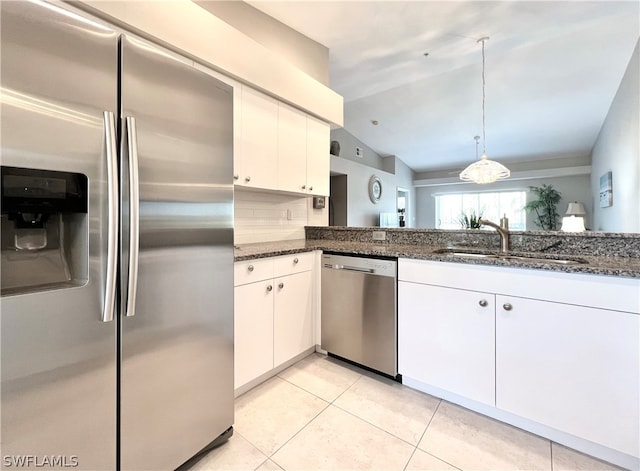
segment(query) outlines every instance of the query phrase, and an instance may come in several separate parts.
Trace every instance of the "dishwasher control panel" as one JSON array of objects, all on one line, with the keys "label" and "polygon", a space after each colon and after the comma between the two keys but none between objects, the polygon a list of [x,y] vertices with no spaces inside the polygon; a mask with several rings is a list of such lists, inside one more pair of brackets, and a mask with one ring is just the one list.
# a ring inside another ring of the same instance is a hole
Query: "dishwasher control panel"
[{"label": "dishwasher control panel", "polygon": [[355,271],[381,276],[390,276],[395,277],[397,272],[397,260],[386,260],[360,257],[354,256],[334,255],[324,254],[322,257],[322,265],[324,269],[346,270]]}]

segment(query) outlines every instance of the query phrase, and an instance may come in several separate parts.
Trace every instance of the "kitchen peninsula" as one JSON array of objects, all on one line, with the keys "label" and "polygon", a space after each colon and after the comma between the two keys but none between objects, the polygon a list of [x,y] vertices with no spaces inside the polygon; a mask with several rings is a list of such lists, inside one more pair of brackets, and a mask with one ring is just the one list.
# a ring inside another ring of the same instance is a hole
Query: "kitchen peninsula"
[{"label": "kitchen peninsula", "polygon": [[[488,257],[484,258],[468,257],[456,255],[464,251],[497,254],[499,250],[499,236],[494,231],[409,229],[332,227],[314,226],[306,228],[306,239],[240,245],[235,248],[235,260],[240,261],[317,250],[356,255],[368,255],[520,268],[525,268],[633,278],[640,278],[640,234],[630,234],[589,232],[581,233],[566,233],[547,231],[523,231],[510,233],[512,258]],[[563,257],[577,258],[587,263],[567,265],[552,262]],[[384,233],[384,240],[374,240],[374,233]],[[442,249],[457,249],[453,253]],[[550,262],[544,263],[546,257]]]},{"label": "kitchen peninsula", "polygon": [[[263,260],[277,260],[315,253],[311,293],[316,312],[304,316],[315,316],[315,345],[320,346],[320,252],[398,259],[398,368],[403,384],[627,468],[636,470],[640,463],[639,437],[640,415],[640,236],[634,234],[534,232],[511,232],[509,252],[501,253],[499,235],[493,231],[464,231],[331,227],[306,227],[306,239],[236,246],[236,265],[256,266]],[[298,349],[303,356],[311,345],[307,344]]]}]

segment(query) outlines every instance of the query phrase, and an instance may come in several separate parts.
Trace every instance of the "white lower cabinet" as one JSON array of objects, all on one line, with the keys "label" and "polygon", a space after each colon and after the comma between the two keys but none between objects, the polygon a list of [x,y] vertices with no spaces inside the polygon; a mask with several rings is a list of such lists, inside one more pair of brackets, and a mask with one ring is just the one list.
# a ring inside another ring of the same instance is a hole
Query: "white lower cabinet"
[{"label": "white lower cabinet", "polygon": [[640,464],[640,280],[577,274],[400,259],[399,263],[398,320],[399,370],[405,383],[540,434],[555,441],[634,470]]},{"label": "white lower cabinet", "polygon": [[477,292],[406,282],[398,282],[399,371],[403,374],[462,396],[481,402],[493,405],[495,400],[495,334],[494,295]]},{"label": "white lower cabinet", "polygon": [[629,313],[506,296],[496,296],[496,406],[501,409],[637,457],[639,449],[638,419],[640,399],[638,395],[640,364],[639,340],[640,316]]},{"label": "white lower cabinet", "polygon": [[304,253],[235,263],[235,304],[234,311],[235,389],[240,388],[268,373],[274,369],[310,349],[314,346],[313,271],[313,253]]},{"label": "white lower cabinet", "polygon": [[312,309],[312,271],[308,271],[279,278],[275,282],[275,288],[273,334],[274,347],[273,366],[276,367],[308,349],[314,345],[314,335]]},{"label": "white lower cabinet", "polygon": [[236,388],[243,385],[267,372],[273,368],[274,337],[273,333],[274,309],[273,279],[234,287],[235,300],[234,313],[235,322],[234,329],[234,358],[235,362],[234,373]]}]

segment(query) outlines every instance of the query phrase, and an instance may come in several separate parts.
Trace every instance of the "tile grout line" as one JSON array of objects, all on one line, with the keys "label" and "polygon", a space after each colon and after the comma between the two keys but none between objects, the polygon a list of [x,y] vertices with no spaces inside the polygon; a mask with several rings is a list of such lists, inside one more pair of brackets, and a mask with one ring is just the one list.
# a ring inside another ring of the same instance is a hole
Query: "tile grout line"
[{"label": "tile grout line", "polygon": [[287,440],[270,455],[269,455],[267,459],[272,461],[285,471],[287,471],[273,458],[275,454],[285,446],[298,435],[318,417],[332,405],[334,405],[334,402],[348,390],[357,382],[359,381],[363,374],[358,373],[358,378],[352,383],[341,393],[330,402],[323,398],[297,384],[294,383],[283,377],[279,374],[275,376],[287,383],[316,398],[321,400],[326,403],[326,406],[321,410],[304,425],[293,435]]},{"label": "tile grout line", "polygon": [[[438,401],[437,405],[425,428],[425,429],[415,445],[408,441],[357,415],[334,403],[361,380],[366,375],[362,373],[358,373],[358,378],[328,404],[332,405],[355,418],[360,420],[389,435],[415,448],[414,450],[407,464],[407,466],[417,447],[438,410],[443,399],[436,398]],[[303,387],[291,382],[285,378],[277,376],[304,391],[322,400],[326,401],[325,399],[318,396],[312,392],[305,389]],[[296,435],[306,427],[311,421],[300,430],[296,434]],[[435,396],[428,395],[430,396],[435,398]],[[313,421],[317,416],[312,419]],[[399,384],[403,386],[402,383]]]},{"label": "tile grout line", "polygon": [[[415,445],[396,435],[384,429],[377,425],[370,422],[335,404],[336,401],[362,379],[363,374],[358,373],[359,375],[357,379],[352,383],[341,393],[330,402],[328,402],[326,407],[315,416],[272,454],[269,458],[273,461],[273,456],[296,436],[300,433],[323,412],[332,406],[367,424],[392,437],[414,448],[412,453],[403,470],[406,468],[417,448],[417,444]],[[279,378],[295,386],[301,390],[310,394],[326,402],[326,400],[296,384],[292,383],[286,379],[281,377]],[[441,400],[439,400],[435,410],[429,422],[431,421],[440,404]]]},{"label": "tile grout line", "polygon": [[286,471],[274,458],[275,454],[279,451],[285,446],[306,428],[310,424],[326,410],[332,405],[324,400],[327,405],[314,416],[295,433],[271,454],[268,458],[273,461],[281,468]]},{"label": "tile grout line", "polygon": [[383,432],[388,435],[401,441],[413,447],[417,447],[418,446],[413,444],[398,436],[384,429],[377,425],[372,423],[365,419],[335,404],[330,404],[338,409],[365,423]]},{"label": "tile grout line", "polygon": [[[429,420],[415,448],[418,450],[419,445],[423,439],[428,429],[436,415],[443,401],[443,399],[438,398],[438,403],[435,410],[433,414]],[[461,469],[447,461],[426,450],[420,449],[422,451],[456,469]],[[414,452],[415,455],[415,449]],[[408,462],[407,465],[408,467]]]},{"label": "tile grout line", "polygon": [[281,377],[278,373],[277,377],[288,383],[309,394],[323,401],[328,403],[330,405],[332,404],[358,381],[360,377],[346,388],[346,389],[337,396],[333,400],[329,401],[325,399],[297,384],[293,382],[286,378]]},{"label": "tile grout line", "polygon": [[438,403],[434,411],[434,412],[428,422],[416,446],[416,449],[420,443],[423,439],[426,433],[434,418],[438,412],[443,400],[439,398],[438,399]]},{"label": "tile grout line", "polygon": [[273,460],[274,455],[294,438],[312,422],[329,407],[329,406],[333,404],[320,397],[293,383],[284,378],[280,377],[278,373],[275,377],[295,387],[301,391],[306,393],[324,402],[326,405],[306,423],[288,439],[268,456],[268,459],[272,460],[279,466],[283,469],[277,461]]},{"label": "tile grout line", "polygon": [[[319,396],[286,378],[282,377],[279,372],[275,377],[303,392],[307,393],[311,397],[319,399],[324,403],[322,408],[305,423],[289,438],[281,445],[270,454],[264,452],[249,440],[241,433],[236,431],[237,434],[244,439],[264,456],[266,457],[256,469],[271,461],[280,468],[286,471],[273,457],[294,439],[324,412],[328,410],[331,405],[335,406],[339,410],[346,413],[352,417],[382,432],[386,435],[395,438],[401,442],[407,444],[413,448],[408,460],[402,469],[406,471],[413,458],[416,456],[419,445],[425,438],[428,431],[441,407],[444,401],[449,405],[449,402],[428,394],[424,394],[437,399],[437,403],[432,414],[429,418],[423,431],[415,445],[387,430],[363,418],[336,404],[339,399],[354,387],[357,383],[362,382],[364,376],[371,379],[371,376],[357,372],[349,368],[350,371],[358,375],[350,384],[345,380],[346,388],[333,399],[329,401]],[[554,464],[554,441],[545,438],[548,444],[550,464],[549,470],[554,471],[556,467]],[[457,470],[462,470],[445,460],[430,452],[423,449],[419,449],[424,453],[448,465]],[[512,428],[523,431],[536,437],[544,438],[515,426],[510,424],[505,424]],[[463,409],[468,410],[463,405],[452,404]],[[475,411],[469,410],[471,412],[475,414],[482,415]],[[493,418],[492,421],[500,422]],[[338,363],[337,366],[343,366]]]}]

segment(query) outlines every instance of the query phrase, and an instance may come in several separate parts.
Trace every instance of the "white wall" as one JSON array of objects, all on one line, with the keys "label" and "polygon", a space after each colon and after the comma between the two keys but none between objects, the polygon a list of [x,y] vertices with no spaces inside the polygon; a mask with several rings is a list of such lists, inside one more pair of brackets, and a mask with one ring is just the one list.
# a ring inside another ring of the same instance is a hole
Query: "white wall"
[{"label": "white wall", "polygon": [[[460,184],[425,187],[420,187],[416,189],[418,207],[417,218],[417,228],[435,228],[435,195],[447,193],[516,190],[528,191],[527,202],[535,198],[529,191],[529,186],[540,186],[544,184],[551,185],[562,194],[562,198],[557,207],[558,214],[562,217],[566,211],[569,202],[576,201],[584,203],[587,213],[584,224],[588,227],[592,226],[592,215],[590,181],[590,175],[577,175],[579,176],[556,177],[540,179],[520,180],[506,180],[487,185],[467,184]],[[526,230],[541,230],[534,223],[533,215],[527,214]]]},{"label": "white wall", "polygon": [[305,239],[304,226],[309,225],[320,226],[328,224],[328,207],[322,210],[312,209],[312,197],[253,190],[248,190],[236,187],[234,198],[234,244],[242,244],[286,240]]},{"label": "white wall", "polygon": [[316,42],[248,4],[242,1],[196,0],[197,4],[230,25],[282,57],[309,75],[325,85],[329,86],[329,49],[321,44]]},{"label": "white wall", "polygon": [[[591,183],[594,211],[594,229],[610,232],[640,232],[640,137],[639,133],[640,95],[640,77],[639,40],[637,44],[619,88],[592,151],[592,172]],[[612,171],[613,205],[606,208],[599,208],[599,178],[608,171]]]},{"label": "white wall", "polygon": [[[415,192],[412,186],[414,172],[401,161],[395,157],[387,157],[395,160],[396,173],[394,174],[340,157],[331,156],[331,174],[347,174],[347,226],[379,226],[379,212],[397,212],[396,202],[397,188],[401,187],[410,190],[409,218],[407,220],[407,227],[415,227]],[[376,204],[372,203],[369,197],[368,188],[369,180],[374,174],[381,179],[383,190],[380,202]]]},{"label": "white wall", "polygon": [[[331,130],[331,141],[337,141],[340,145],[340,157],[346,159],[371,167],[382,170],[386,170],[383,161],[383,157],[343,128]],[[363,149],[363,157],[356,157],[356,147],[359,147]]]}]

